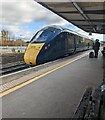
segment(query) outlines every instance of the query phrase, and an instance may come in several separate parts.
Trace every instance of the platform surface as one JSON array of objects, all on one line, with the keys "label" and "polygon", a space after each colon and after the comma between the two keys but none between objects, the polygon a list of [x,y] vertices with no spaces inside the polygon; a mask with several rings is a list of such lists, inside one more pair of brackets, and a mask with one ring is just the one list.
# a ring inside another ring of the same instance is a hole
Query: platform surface
[{"label": "platform surface", "polygon": [[2,98],[2,108],[3,118],[71,118],[83,94],[85,90],[88,86],[92,86],[94,88],[98,87],[101,83],[103,79],[103,61],[101,53],[98,59],[94,58],[89,60],[88,56],[87,56],[81,59],[59,69],[55,71],[24,87],[7,95]]}]

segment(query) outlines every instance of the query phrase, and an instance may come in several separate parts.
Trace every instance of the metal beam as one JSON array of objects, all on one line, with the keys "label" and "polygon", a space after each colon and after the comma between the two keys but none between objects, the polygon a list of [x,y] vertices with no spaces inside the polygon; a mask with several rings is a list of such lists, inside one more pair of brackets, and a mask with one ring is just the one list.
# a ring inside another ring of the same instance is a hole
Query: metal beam
[{"label": "metal beam", "polygon": [[[105,14],[105,10],[88,10],[86,11],[87,10],[83,11],[85,15],[86,14]],[[58,13],[64,14],[62,13],[67,14],[75,14],[73,13],[78,14],[80,13],[77,11],[59,11]]]},{"label": "metal beam", "polygon": [[[78,26],[85,26],[83,27],[88,26],[90,25],[85,25],[81,24]],[[94,27],[98,25],[93,25]],[[102,26],[105,27],[105,25]]]},{"label": "metal beam", "polygon": [[[83,17],[90,25],[91,26],[93,27],[93,31],[96,32],[96,29],[92,26],[94,25],[90,22],[90,18],[85,14],[84,13],[84,12],[76,2],[72,2],[72,3],[74,6],[80,13]],[[91,31],[90,30],[90,32],[91,32]]]},{"label": "metal beam", "polygon": [[[90,19],[91,22],[100,22],[105,23],[105,19]],[[71,21],[78,21],[82,22],[83,20],[83,22],[87,20],[77,19],[71,19]]]}]

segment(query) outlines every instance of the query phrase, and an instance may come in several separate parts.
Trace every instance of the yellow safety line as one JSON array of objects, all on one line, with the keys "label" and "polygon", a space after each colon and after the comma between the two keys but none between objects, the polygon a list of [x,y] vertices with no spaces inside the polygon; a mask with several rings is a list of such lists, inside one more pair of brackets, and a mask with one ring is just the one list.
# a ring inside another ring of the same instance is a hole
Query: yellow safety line
[{"label": "yellow safety line", "polygon": [[73,60],[62,65],[57,67],[58,68],[55,68],[43,74],[29,80],[21,84],[9,89],[10,90],[5,91],[1,93],[0,92],[0,97],[2,97],[8,94],[21,88],[39,79],[57,70],[63,67],[76,61],[82,58],[83,56],[84,58],[87,54],[83,55],[81,55],[81,56]]}]

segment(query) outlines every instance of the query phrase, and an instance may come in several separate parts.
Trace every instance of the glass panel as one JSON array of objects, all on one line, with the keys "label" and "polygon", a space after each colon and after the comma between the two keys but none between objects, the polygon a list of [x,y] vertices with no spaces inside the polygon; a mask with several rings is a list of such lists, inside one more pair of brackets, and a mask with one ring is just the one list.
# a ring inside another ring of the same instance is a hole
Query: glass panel
[{"label": "glass panel", "polygon": [[56,28],[50,27],[49,28],[43,29],[40,31],[32,38],[31,43],[37,43],[46,42],[44,41],[49,40],[49,37],[51,39],[53,37],[61,31],[61,30]]}]

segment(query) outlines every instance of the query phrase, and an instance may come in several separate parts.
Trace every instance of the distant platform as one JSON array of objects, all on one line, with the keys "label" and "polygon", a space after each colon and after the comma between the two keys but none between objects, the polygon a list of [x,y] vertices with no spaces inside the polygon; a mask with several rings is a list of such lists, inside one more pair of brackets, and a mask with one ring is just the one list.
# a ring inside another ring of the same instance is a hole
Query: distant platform
[{"label": "distant platform", "polygon": [[0,46],[0,55],[10,53],[24,53],[27,47],[28,46]]}]

